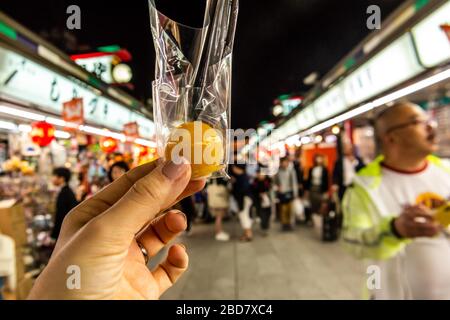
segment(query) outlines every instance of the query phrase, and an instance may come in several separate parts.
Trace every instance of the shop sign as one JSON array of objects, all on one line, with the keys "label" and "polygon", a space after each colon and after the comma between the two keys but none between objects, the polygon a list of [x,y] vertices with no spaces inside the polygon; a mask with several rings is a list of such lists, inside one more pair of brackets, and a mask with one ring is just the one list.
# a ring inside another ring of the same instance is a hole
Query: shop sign
[{"label": "shop sign", "polygon": [[412,28],[412,32],[420,59],[425,66],[432,67],[437,65],[449,59],[450,59],[450,42],[446,32],[443,30],[442,26],[450,24],[450,2],[447,3],[434,12]]},{"label": "shop sign", "polygon": [[283,108],[283,116],[287,116],[288,115],[302,103],[302,98],[300,97],[289,97],[291,98],[286,98],[288,99],[281,100],[281,104]]},{"label": "shop sign", "polygon": [[37,105],[44,111],[60,114],[63,112],[63,103],[71,100],[74,98],[82,98],[84,103],[84,117],[85,121],[114,130],[122,131],[125,124],[131,122],[137,122],[140,128],[140,132],[143,138],[152,138],[154,131],[154,123],[150,120],[140,114],[129,109],[101,95],[96,90],[85,83],[76,79],[63,76],[32,61],[16,53],[1,47],[0,48],[0,95],[8,96]]},{"label": "shop sign", "polygon": [[418,62],[415,53],[413,44],[409,34],[405,34],[357,69],[339,84],[344,94],[344,97],[348,107],[353,106],[387,90],[415,76],[424,70]]},{"label": "shop sign", "polygon": [[294,118],[289,120],[288,120],[283,127],[283,139],[284,139],[298,132],[299,130],[296,120]]},{"label": "shop sign", "polygon": [[342,112],[345,111],[347,105],[345,101],[340,87],[339,86],[335,86],[318,98],[314,103],[314,109],[315,115],[318,120],[325,120]]},{"label": "shop sign", "polygon": [[413,77],[424,70],[419,64],[415,55],[413,44],[409,34],[405,34],[375,56],[352,73],[340,83],[328,91],[299,113],[296,117],[296,120],[300,131],[313,126],[319,122],[327,119],[344,111],[350,107],[362,102],[395,86]]},{"label": "shop sign", "polygon": [[445,25],[441,25],[440,27],[445,33],[450,43],[450,24],[443,24]]},{"label": "shop sign", "polygon": [[99,78],[106,83],[110,83],[114,82],[112,76],[112,68],[114,56],[112,55],[105,55],[103,56],[84,58],[75,59],[74,61],[79,65],[89,72],[95,74]]},{"label": "shop sign", "polygon": [[308,128],[316,124],[317,123],[317,119],[314,112],[314,104],[313,104],[309,106],[302,111],[303,115],[302,119],[300,120],[302,123],[303,129]]},{"label": "shop sign", "polygon": [[124,125],[124,134],[128,137],[134,138],[138,138],[139,136],[139,126],[137,122],[131,122]]},{"label": "shop sign", "polygon": [[84,116],[83,99],[81,98],[75,98],[63,103],[63,108],[62,117],[64,121],[75,124],[82,125],[84,122]]}]

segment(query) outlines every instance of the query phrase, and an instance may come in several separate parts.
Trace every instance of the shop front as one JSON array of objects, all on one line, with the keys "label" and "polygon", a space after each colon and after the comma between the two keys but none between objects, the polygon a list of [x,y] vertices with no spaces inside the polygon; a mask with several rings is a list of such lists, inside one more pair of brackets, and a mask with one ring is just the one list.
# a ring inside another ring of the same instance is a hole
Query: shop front
[{"label": "shop front", "polygon": [[63,167],[71,170],[72,178],[69,184],[79,201],[90,196],[109,183],[108,170],[114,162],[125,162],[130,168],[157,158],[154,140],[154,125],[142,104],[118,89],[105,83],[80,67],[58,50],[22,26],[0,13],[0,233],[15,241],[14,264],[11,277],[15,279],[10,287],[10,297],[25,299],[35,278],[46,264],[51,254],[55,240],[49,236],[53,226],[57,188],[52,183],[53,168]]}]

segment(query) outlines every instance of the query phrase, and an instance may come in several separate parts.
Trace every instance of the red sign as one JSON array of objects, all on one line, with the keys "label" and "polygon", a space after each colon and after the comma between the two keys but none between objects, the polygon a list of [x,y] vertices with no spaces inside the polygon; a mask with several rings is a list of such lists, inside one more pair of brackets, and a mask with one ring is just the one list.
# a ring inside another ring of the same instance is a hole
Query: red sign
[{"label": "red sign", "polygon": [[139,136],[139,127],[137,122],[132,122],[124,125],[124,134],[128,137],[134,138],[138,138]]},{"label": "red sign", "polygon": [[446,34],[449,41],[450,41],[450,25],[448,24],[443,24],[445,25],[441,25],[440,27]]},{"label": "red sign", "polygon": [[81,98],[73,98],[73,99],[67,102],[63,103],[63,110],[62,114],[63,120],[67,122],[76,124],[81,125],[84,123],[84,116],[83,99]]}]

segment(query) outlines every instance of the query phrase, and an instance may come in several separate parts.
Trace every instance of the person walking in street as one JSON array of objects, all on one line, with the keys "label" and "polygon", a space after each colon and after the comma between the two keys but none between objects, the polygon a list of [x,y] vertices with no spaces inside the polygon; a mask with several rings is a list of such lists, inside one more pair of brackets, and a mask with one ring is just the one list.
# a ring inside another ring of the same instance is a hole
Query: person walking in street
[{"label": "person walking in street", "polygon": [[262,174],[261,169],[258,169],[256,177],[252,185],[254,195],[255,205],[256,209],[261,220],[261,228],[263,236],[267,236],[270,224],[271,208],[270,192],[271,188],[272,181],[269,177]]},{"label": "person walking in street", "polygon": [[321,154],[315,154],[314,159],[313,167],[309,170],[308,177],[306,183],[306,187],[307,193],[306,198],[308,198],[310,203],[311,209],[312,214],[319,214],[321,206],[325,198],[329,188],[329,180],[328,171],[324,163],[324,156]]},{"label": "person walking in street", "polygon": [[70,187],[69,184],[71,177],[71,173],[69,169],[62,167],[53,169],[53,174],[52,183],[56,186],[61,188],[57,196],[56,202],[56,206],[54,222],[54,226],[51,235],[51,239],[57,240],[60,232],[63,221],[67,214],[74,208],[79,204],[74,193]]},{"label": "person walking in street", "polygon": [[298,220],[296,216],[296,221],[306,225],[312,225],[311,215],[311,211],[309,207],[305,209],[305,187],[304,170],[302,162],[302,149],[300,146],[295,153],[295,159],[293,162],[297,177],[298,190],[298,194],[299,198],[298,201],[300,201],[303,211],[303,220]]},{"label": "person walking in street", "polygon": [[213,179],[208,183],[207,188],[208,202],[209,210],[215,219],[215,239],[218,241],[228,241],[230,237],[229,238],[229,234],[223,231],[222,218],[227,214],[229,207],[229,191],[227,187],[227,181],[222,178]]},{"label": "person walking in street", "polygon": [[356,173],[364,167],[363,160],[355,154],[353,146],[350,142],[343,142],[342,155],[335,163],[333,173],[333,191],[337,193],[341,201],[346,190],[352,183]]},{"label": "person walking in street", "polygon": [[299,148],[296,151],[296,155],[294,160],[293,163],[297,178],[298,191],[298,195],[303,198],[304,188],[304,172],[302,162],[302,150],[303,149]]},{"label": "person walking in street", "polygon": [[366,259],[373,266],[377,266],[378,282],[368,292],[368,297],[375,299],[450,299],[450,241],[432,214],[447,203],[450,196],[450,167],[440,159],[431,155],[438,150],[435,125],[419,106],[408,102],[400,102],[378,114],[375,125],[376,135],[382,155],[359,172],[352,185],[345,193],[343,203],[344,217],[343,240],[346,248],[357,257]]},{"label": "person walking in street", "polygon": [[188,236],[192,234],[192,226],[195,219],[196,213],[194,202],[194,200],[192,196],[183,199],[179,202],[182,212],[185,214],[187,221],[186,235],[188,235]]},{"label": "person walking in street", "polygon": [[252,241],[253,237],[252,226],[253,222],[250,215],[250,211],[252,204],[252,197],[250,187],[250,183],[249,178],[246,172],[246,164],[232,164],[230,167],[230,173],[232,180],[232,193],[233,197],[236,201],[239,210],[238,215],[242,228],[244,232],[240,240],[243,241]]},{"label": "person walking in street", "polygon": [[274,182],[277,189],[277,194],[279,202],[280,214],[280,219],[282,226],[283,231],[292,231],[292,201],[298,197],[298,191],[297,178],[294,167],[287,157],[285,157],[280,160],[280,167],[278,173],[275,175]]}]

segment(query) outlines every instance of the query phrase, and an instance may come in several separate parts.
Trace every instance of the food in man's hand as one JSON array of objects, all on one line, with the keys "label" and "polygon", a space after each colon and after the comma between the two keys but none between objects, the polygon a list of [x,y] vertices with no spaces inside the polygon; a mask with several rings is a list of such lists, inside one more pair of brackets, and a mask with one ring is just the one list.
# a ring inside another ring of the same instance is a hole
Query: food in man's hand
[{"label": "food in man's hand", "polygon": [[446,204],[436,209],[434,217],[437,222],[438,220],[438,223],[445,227],[449,227],[450,225],[450,202],[447,202]]}]

